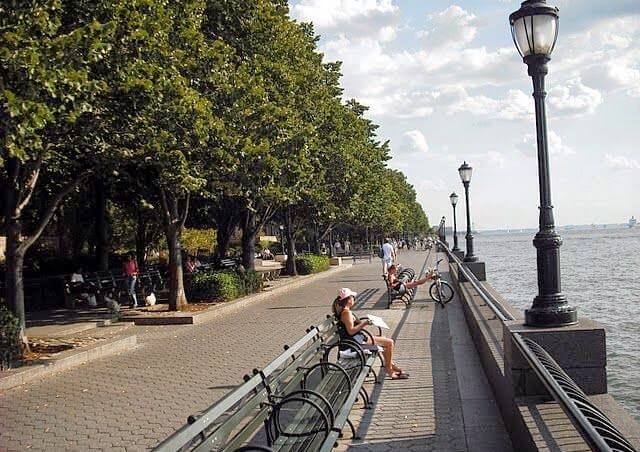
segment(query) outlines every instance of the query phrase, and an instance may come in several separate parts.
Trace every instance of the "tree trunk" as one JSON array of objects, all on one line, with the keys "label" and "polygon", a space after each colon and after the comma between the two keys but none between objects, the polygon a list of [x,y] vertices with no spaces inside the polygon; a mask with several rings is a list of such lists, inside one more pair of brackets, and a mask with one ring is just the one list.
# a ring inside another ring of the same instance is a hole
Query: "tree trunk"
[{"label": "tree trunk", "polygon": [[217,229],[216,244],[216,256],[221,259],[226,257],[229,246],[230,239],[234,232],[240,221],[241,204],[234,198],[226,196],[222,196],[214,210],[214,217]]},{"label": "tree trunk", "polygon": [[228,216],[218,219],[217,226],[218,224],[216,239],[217,245],[216,254],[219,259],[225,258],[228,250],[231,237],[237,225],[237,218],[230,213]]},{"label": "tree trunk", "polygon": [[293,229],[293,224],[292,217],[291,208],[292,207],[288,206],[285,212],[285,233],[287,237],[287,253],[288,257],[286,263],[286,273],[291,276],[298,276],[297,271],[295,259],[295,243]]},{"label": "tree trunk", "polygon": [[163,209],[163,220],[165,227],[165,232],[169,253],[169,306],[171,311],[184,310],[188,303],[184,289],[182,259],[180,240],[182,231],[189,211],[190,194],[187,194],[183,201],[182,211],[180,212],[179,201],[174,194],[160,187],[159,193]]},{"label": "tree trunk", "polygon": [[329,257],[332,258],[334,257],[334,251],[335,253],[333,242],[333,238],[332,229],[329,229]]},{"label": "tree trunk", "polygon": [[167,243],[169,251],[169,305],[170,310],[175,311],[184,310],[188,304],[185,293],[183,279],[183,274],[182,259],[180,241],[180,228],[171,225],[165,228]]},{"label": "tree trunk", "polygon": [[79,208],[75,207],[72,211],[72,218],[71,235],[70,239],[72,250],[72,257],[75,261],[81,255],[86,236],[85,234],[85,230],[80,223],[79,218]]},{"label": "tree trunk", "polygon": [[24,285],[23,276],[24,258],[26,250],[21,247],[21,233],[22,227],[19,219],[11,219],[8,214],[5,218],[6,222],[6,250],[5,255],[6,271],[5,275],[6,293],[7,302],[11,310],[19,321],[20,327],[19,337],[24,347],[28,347],[27,339],[25,334],[26,320],[26,314],[24,300]]},{"label": "tree trunk", "polygon": [[99,270],[105,271],[109,269],[109,249],[108,226],[107,203],[107,195],[105,186],[103,180],[97,179],[95,183],[95,233],[96,255],[96,263]]},{"label": "tree trunk", "polygon": [[22,225],[21,221],[23,209],[28,206],[37,184],[42,158],[38,158],[28,166],[23,166],[18,159],[4,155],[5,160],[3,165],[7,172],[2,188],[5,213],[4,214],[6,234],[6,267],[5,278],[7,303],[20,322],[20,339],[27,351],[28,344],[25,332],[26,324],[26,315],[24,301],[24,284],[23,279],[24,257],[28,249],[35,243],[51,220],[56,210],[63,200],[82,180],[91,175],[91,171],[82,173],[58,192],[48,204],[44,212],[39,215],[32,235],[22,238]]},{"label": "tree trunk", "polygon": [[226,257],[229,248],[229,244],[231,236],[231,234],[223,228],[219,228],[216,232],[216,255],[220,260]]},{"label": "tree trunk", "polygon": [[140,270],[144,271],[146,266],[147,238],[147,222],[140,208],[137,211],[137,222],[135,242],[136,242],[136,259]]},{"label": "tree trunk", "polygon": [[321,246],[320,245],[320,239],[319,235],[318,226],[316,222],[314,222],[313,229],[313,250],[312,248],[313,253],[319,255]]},{"label": "tree trunk", "polygon": [[257,230],[255,226],[256,218],[256,214],[250,211],[245,211],[245,217],[242,223],[242,265],[248,270],[255,270],[255,241],[257,233]]}]

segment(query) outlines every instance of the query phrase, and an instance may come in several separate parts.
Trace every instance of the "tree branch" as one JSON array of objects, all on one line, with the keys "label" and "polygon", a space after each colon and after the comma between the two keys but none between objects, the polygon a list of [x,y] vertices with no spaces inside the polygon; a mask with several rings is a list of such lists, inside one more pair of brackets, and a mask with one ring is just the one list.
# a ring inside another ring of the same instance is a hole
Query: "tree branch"
[{"label": "tree branch", "polygon": [[50,221],[62,200],[84,180],[91,176],[94,173],[91,171],[87,171],[76,178],[64,187],[52,200],[33,233],[19,245],[20,251],[26,252],[40,236]]},{"label": "tree branch", "polygon": [[168,204],[166,197],[165,191],[163,188],[159,188],[160,193],[160,197],[163,211],[164,211],[163,219],[166,226],[170,225],[171,221],[171,217]]},{"label": "tree branch", "polygon": [[18,205],[16,208],[16,216],[20,216],[21,212],[26,206],[29,202],[34,192],[39,175],[44,154],[40,154],[31,167],[29,172],[30,176],[28,181],[26,184],[26,195],[24,190],[20,189],[18,196]]},{"label": "tree branch", "polygon": [[329,232],[333,227],[334,226],[332,223],[325,229],[324,233],[320,235],[319,240],[323,240]]},{"label": "tree branch", "polygon": [[186,198],[184,208],[179,224],[179,228],[183,228],[187,218],[189,210],[190,200],[190,192],[188,192]]}]

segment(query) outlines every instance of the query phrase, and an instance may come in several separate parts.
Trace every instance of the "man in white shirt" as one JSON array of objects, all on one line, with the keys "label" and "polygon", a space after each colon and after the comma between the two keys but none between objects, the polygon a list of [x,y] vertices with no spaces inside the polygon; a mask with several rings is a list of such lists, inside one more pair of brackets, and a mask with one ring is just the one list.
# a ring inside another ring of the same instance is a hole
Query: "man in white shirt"
[{"label": "man in white shirt", "polygon": [[382,261],[383,273],[386,277],[388,268],[396,259],[396,254],[394,248],[391,244],[389,239],[385,237],[385,241],[382,247]]}]

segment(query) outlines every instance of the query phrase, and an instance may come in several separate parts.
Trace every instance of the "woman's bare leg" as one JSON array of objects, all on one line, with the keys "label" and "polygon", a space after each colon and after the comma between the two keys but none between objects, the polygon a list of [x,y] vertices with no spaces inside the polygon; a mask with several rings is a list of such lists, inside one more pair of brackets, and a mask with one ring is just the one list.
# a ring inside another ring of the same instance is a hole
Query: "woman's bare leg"
[{"label": "woman's bare leg", "polygon": [[385,368],[391,376],[395,370],[393,367],[393,353],[394,343],[393,339],[380,336],[374,336],[374,343],[383,347],[382,356],[383,354]]},{"label": "woman's bare leg", "polygon": [[423,284],[429,280],[428,276],[425,275],[423,278],[416,280],[411,281],[404,283],[405,287],[408,289],[414,288],[418,286]]}]

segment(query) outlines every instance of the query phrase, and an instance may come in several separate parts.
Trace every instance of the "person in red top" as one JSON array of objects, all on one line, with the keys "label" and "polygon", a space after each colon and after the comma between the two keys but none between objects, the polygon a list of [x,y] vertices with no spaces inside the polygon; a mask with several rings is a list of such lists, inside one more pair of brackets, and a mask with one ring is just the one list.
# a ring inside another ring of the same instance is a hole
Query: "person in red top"
[{"label": "person in red top", "polygon": [[187,256],[187,257],[185,265],[185,270],[186,268],[187,273],[194,273],[196,270],[196,265],[191,256]]},{"label": "person in red top", "polygon": [[123,272],[127,278],[127,289],[132,301],[131,307],[135,309],[138,305],[137,304],[136,287],[138,272],[138,268],[137,263],[133,255],[129,254],[127,258],[123,264]]}]

